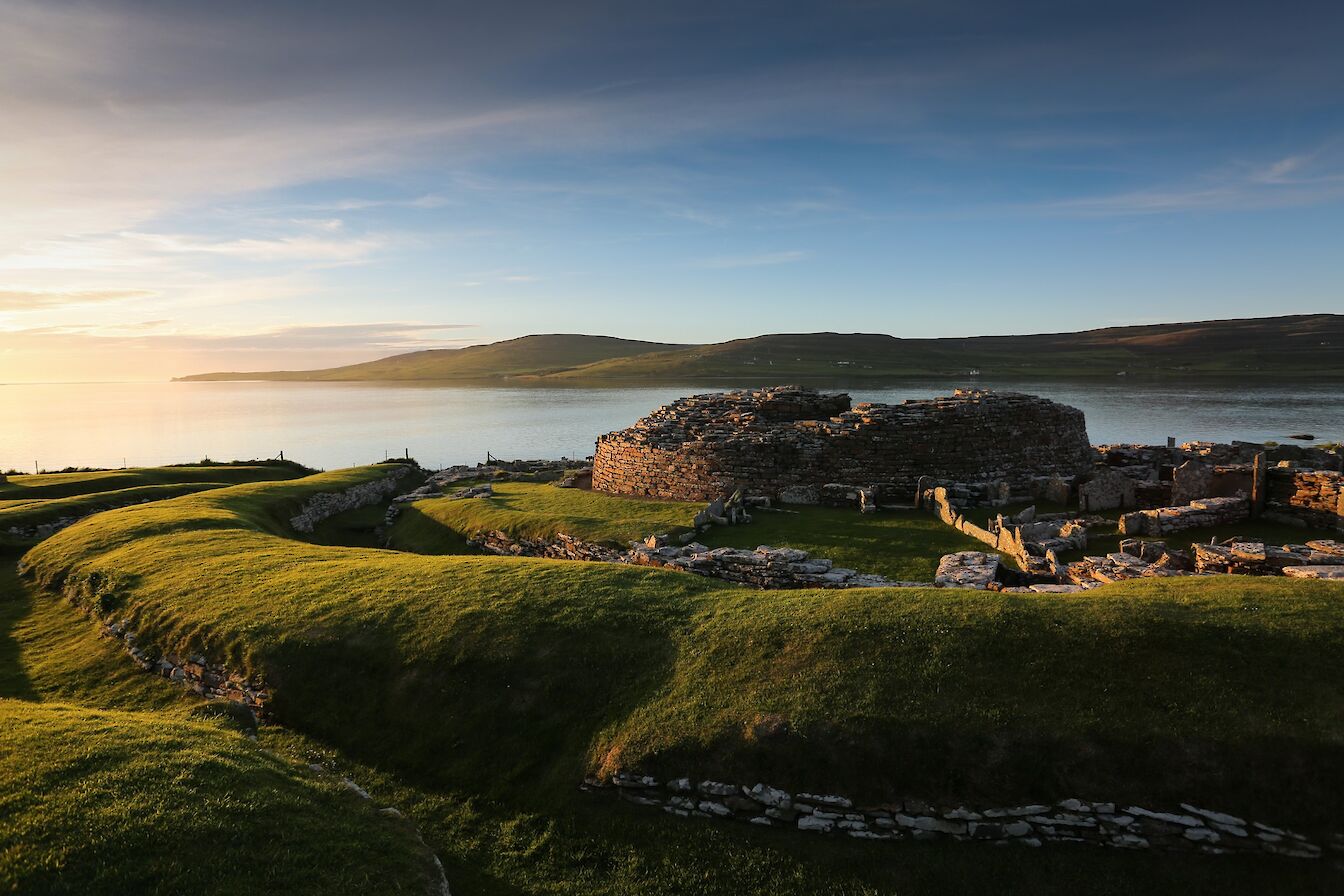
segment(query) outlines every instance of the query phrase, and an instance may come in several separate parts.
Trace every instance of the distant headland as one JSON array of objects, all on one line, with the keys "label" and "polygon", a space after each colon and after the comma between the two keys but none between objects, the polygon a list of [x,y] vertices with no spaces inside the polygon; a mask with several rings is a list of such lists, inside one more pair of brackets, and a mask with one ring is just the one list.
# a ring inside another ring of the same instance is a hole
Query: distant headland
[{"label": "distant headland", "polygon": [[175,378],[184,382],[216,381],[411,382],[453,381],[572,385],[631,382],[718,380],[874,379],[940,375],[999,377],[1085,377],[1148,376],[1217,378],[1250,377],[1344,379],[1344,314],[1317,314],[1105,328],[1073,333],[935,338],[903,338],[887,334],[841,333],[772,334],[705,345],[685,345],[576,334],[531,335],[480,346],[418,351],[353,365],[317,370],[207,373]]}]

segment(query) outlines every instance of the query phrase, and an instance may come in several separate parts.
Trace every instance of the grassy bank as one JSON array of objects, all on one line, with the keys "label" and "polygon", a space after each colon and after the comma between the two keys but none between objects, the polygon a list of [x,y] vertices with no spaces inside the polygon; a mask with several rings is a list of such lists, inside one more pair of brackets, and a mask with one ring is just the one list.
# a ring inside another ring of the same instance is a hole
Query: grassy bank
[{"label": "grassy bank", "polygon": [[310,471],[296,464],[280,462],[267,463],[197,464],[168,467],[15,475],[0,483],[0,547],[30,545],[35,539],[22,535],[8,535],[10,529],[27,530],[65,518],[79,518],[93,513],[243,483],[297,478]]},{"label": "grassy bank", "polygon": [[[1243,579],[1132,582],[1079,596],[1015,596],[939,590],[754,592],[667,571],[492,557],[435,557],[302,544],[280,537],[275,507],[372,473],[356,469],[293,483],[242,486],[95,517],[44,542],[27,557],[38,580],[108,606],[160,649],[201,650],[242,670],[265,672],[277,687],[276,713],[308,734],[441,786],[544,803],[565,799],[584,772],[625,767],[758,778],[789,786],[839,789],[870,798],[899,793],[987,801],[1066,797],[1205,802],[1254,815],[1311,821],[1334,811],[1329,794],[1344,786],[1343,603],[1333,584]],[[783,720],[772,736],[760,735],[762,717]]]},{"label": "grassy bank", "polygon": [[0,484],[0,501],[50,499],[92,494],[144,486],[201,483],[224,483],[231,484],[297,478],[311,472],[296,464],[283,462],[207,463],[173,466],[75,472],[12,475]]},{"label": "grassy bank", "polygon": [[0,699],[0,889],[21,893],[120,894],[131,892],[190,892],[215,894],[373,892],[428,892],[433,860],[406,823],[378,815],[372,806],[332,780],[306,774],[220,725],[145,714]]},{"label": "grassy bank", "polygon": [[[300,543],[287,538],[286,516],[309,494],[342,488],[383,471],[362,468],[295,482],[240,486],[94,517],[51,538],[28,555],[37,582],[107,601],[154,645],[196,648],[271,677],[285,728],[263,727],[259,744],[276,755],[336,768],[411,815],[461,893],[640,894],[925,893],[1333,892],[1339,881],[1327,864],[1134,855],[1092,850],[998,850],[970,845],[870,844],[674,818],[575,791],[581,774],[614,764],[862,793],[864,787],[932,798],[1115,798],[1170,805],[1179,797],[1286,823],[1306,824],[1334,810],[1344,729],[1340,592],[1326,584],[1234,579],[1111,586],[1080,598],[1009,596],[941,591],[753,592],[664,571],[488,557],[424,556]],[[139,672],[71,606],[12,578],[0,581],[0,593],[23,595],[0,613],[0,696],[152,708],[157,719],[186,717],[175,687]],[[256,891],[254,869],[226,867],[197,893]],[[784,719],[785,735],[760,736],[763,715]],[[321,838],[322,853],[345,842],[339,826]],[[368,892],[337,877],[326,893]],[[62,827],[52,842],[64,849],[80,839]],[[81,728],[63,742],[68,745],[99,737]],[[252,779],[232,780],[252,806]]]},{"label": "grassy bank", "polygon": [[[319,763],[368,787],[378,805],[393,804],[406,811],[444,863],[455,893],[494,896],[528,893],[574,896],[677,896],[690,892],[719,896],[813,893],[867,895],[965,892],[1129,894],[1138,888],[1151,893],[1334,893],[1337,874],[1319,863],[1212,860],[1071,849],[1005,850],[955,844],[871,844],[669,818],[602,797],[569,793],[569,800],[483,800],[474,788],[443,789],[426,784],[423,777],[356,761],[330,745],[285,728],[269,726],[261,728],[259,745],[293,764]],[[145,738],[134,728],[119,728],[119,735],[143,748],[154,745],[198,704],[173,685],[138,671],[111,642],[97,637],[94,625],[72,605],[40,594],[14,577],[12,555],[0,558],[0,592],[14,599],[0,601],[0,698],[77,703],[91,708],[146,709],[154,712],[97,714],[111,719],[151,717],[162,722]],[[142,866],[158,867],[178,842],[174,837],[136,842],[134,856],[118,842],[104,842],[103,873],[110,886],[131,879]],[[207,855],[202,866],[211,879],[194,882],[191,892],[205,894],[250,892],[256,880],[246,861],[226,865]],[[59,750],[104,754],[105,731],[63,726]],[[48,854],[82,849],[83,835],[67,826],[49,828],[44,848]],[[369,891],[330,878],[319,868],[312,878],[333,895]],[[140,892],[183,892],[171,874],[163,881],[137,881]],[[24,877],[19,892],[46,891],[50,878]],[[38,798],[23,779],[6,787],[12,798]],[[87,893],[82,865],[68,860],[63,869]],[[132,793],[121,805],[144,806],[163,795]],[[275,861],[266,843],[250,842],[253,859]],[[68,817],[86,826],[102,818],[75,808]],[[179,818],[187,832],[199,832],[190,817]],[[339,836],[319,843],[321,850],[341,844]],[[288,868],[305,859],[279,858]],[[152,775],[142,785],[159,788]]]}]

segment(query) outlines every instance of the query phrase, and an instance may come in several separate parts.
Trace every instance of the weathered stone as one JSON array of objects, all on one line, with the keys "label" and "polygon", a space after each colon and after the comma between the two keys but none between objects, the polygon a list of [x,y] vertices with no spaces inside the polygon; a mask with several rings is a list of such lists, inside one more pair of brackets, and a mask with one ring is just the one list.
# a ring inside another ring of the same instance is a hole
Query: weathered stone
[{"label": "weathered stone", "polygon": [[952,588],[983,589],[997,579],[1000,561],[998,555],[974,551],[966,551],[942,556],[935,577],[935,584]]},{"label": "weathered stone", "polygon": [[897,493],[911,494],[922,475],[959,481],[1000,481],[1002,490],[1017,482],[1023,488],[1040,477],[1080,474],[1091,460],[1082,413],[1031,395],[969,391],[930,401],[911,401],[892,406],[861,404],[850,410],[848,395],[828,396],[793,386],[772,389],[691,396],[655,411],[628,429],[601,437],[594,460],[593,488],[607,492],[688,500],[711,500],[748,486],[756,494],[776,494],[784,503],[817,503],[821,487],[829,483],[861,483],[864,490],[878,483]]},{"label": "weathered stone", "polygon": [[1093,478],[1079,486],[1078,491],[1080,512],[1094,512],[1118,509],[1129,509],[1136,506],[1136,483],[1133,478],[1111,470],[1102,470],[1095,474]]},{"label": "weathered stone", "polygon": [[739,786],[732,784],[710,781],[706,780],[699,783],[698,788],[700,793],[709,796],[723,796],[739,794],[743,791]]}]

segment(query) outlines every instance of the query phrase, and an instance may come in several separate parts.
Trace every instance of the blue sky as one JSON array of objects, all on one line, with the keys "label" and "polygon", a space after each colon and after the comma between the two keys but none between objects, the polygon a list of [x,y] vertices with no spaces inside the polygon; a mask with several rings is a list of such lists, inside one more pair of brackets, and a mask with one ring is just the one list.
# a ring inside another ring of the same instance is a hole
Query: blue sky
[{"label": "blue sky", "polygon": [[8,125],[0,141],[0,381],[157,378],[203,370],[321,367],[419,348],[484,342],[536,332],[588,332],[674,342],[709,342],[769,332],[833,330],[929,336],[1073,330],[1130,323],[1344,310],[1344,6],[1324,3],[516,3],[466,4],[11,2],[0,8],[0,113]]}]

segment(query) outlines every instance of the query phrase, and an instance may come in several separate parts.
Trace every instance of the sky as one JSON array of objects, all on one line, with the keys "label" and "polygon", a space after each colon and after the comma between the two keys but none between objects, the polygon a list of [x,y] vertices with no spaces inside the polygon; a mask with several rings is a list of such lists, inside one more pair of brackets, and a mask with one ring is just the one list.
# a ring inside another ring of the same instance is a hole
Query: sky
[{"label": "sky", "polygon": [[583,332],[670,342],[714,342],[772,332],[879,332],[912,337],[1067,331],[1126,324],[1344,310],[1344,3],[861,2],[623,2],[357,3],[4,0],[0,16],[0,382],[150,380],[204,371],[312,368],[545,332]]}]

